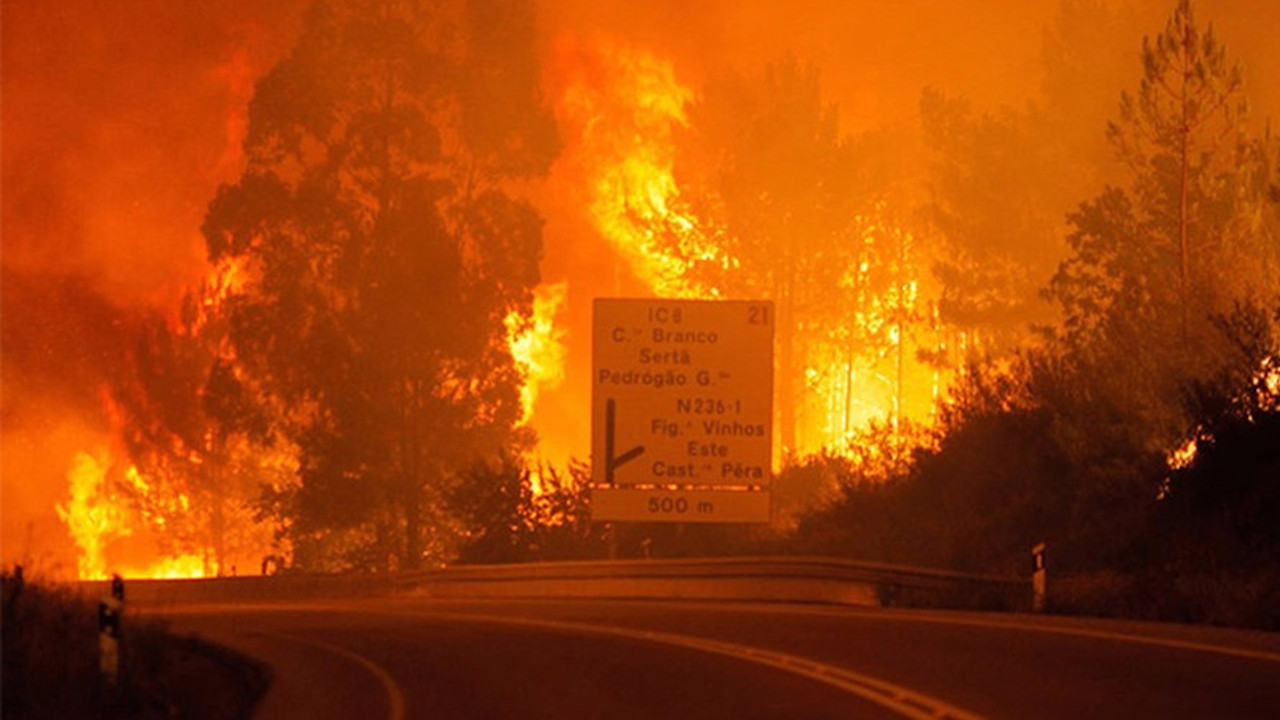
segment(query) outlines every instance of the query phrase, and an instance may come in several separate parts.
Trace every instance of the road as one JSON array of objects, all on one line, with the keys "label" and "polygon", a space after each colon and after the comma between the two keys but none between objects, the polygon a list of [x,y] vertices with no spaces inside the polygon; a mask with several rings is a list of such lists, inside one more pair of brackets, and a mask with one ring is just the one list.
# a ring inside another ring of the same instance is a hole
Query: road
[{"label": "road", "polygon": [[802,605],[635,601],[441,600],[401,596],[355,600],[177,606],[163,610],[177,628],[242,650],[270,664],[277,677],[257,716],[260,720],[343,718],[402,720],[406,718],[941,718],[988,719],[1059,718],[1280,718],[1280,635],[1153,624],[989,614]]}]

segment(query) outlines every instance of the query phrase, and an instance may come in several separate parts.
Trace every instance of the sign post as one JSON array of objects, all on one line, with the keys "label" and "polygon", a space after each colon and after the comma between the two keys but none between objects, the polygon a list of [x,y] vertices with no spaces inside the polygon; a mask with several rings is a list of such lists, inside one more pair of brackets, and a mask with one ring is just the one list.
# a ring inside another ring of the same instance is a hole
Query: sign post
[{"label": "sign post", "polygon": [[767,301],[711,301],[644,299],[596,299],[593,320],[592,469],[592,516],[595,521],[647,521],[723,523],[769,521],[772,441],[773,305]]},{"label": "sign post", "polygon": [[1047,577],[1046,552],[1046,543],[1040,542],[1032,548],[1033,571],[1032,576],[1032,587],[1033,591],[1032,608],[1034,612],[1040,613],[1045,610]]},{"label": "sign post", "polygon": [[100,673],[110,687],[118,687],[120,670],[120,652],[119,647],[121,632],[121,618],[124,608],[124,582],[120,575],[116,574],[112,577],[110,595],[100,599],[98,611],[99,627],[99,647]]}]

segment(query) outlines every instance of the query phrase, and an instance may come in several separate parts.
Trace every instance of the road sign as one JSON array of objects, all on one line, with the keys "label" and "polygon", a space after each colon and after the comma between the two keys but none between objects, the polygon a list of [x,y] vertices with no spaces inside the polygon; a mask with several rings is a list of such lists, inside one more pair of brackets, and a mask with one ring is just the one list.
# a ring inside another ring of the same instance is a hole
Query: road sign
[{"label": "road sign", "polygon": [[721,523],[748,522],[768,522],[770,514],[770,496],[767,490],[743,488],[739,491],[724,489],[669,489],[662,487],[647,489],[635,487],[611,487],[596,485],[591,493],[593,519],[615,521]]},{"label": "road sign", "polygon": [[594,520],[654,520],[719,522],[767,522],[772,443],[773,303],[766,301],[712,301],[641,299],[596,299],[594,308],[592,426]]}]

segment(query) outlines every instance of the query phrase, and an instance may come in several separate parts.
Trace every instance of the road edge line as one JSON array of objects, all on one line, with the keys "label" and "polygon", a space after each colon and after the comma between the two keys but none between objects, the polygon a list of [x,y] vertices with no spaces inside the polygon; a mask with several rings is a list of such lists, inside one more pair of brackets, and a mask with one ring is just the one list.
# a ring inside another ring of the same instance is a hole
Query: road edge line
[{"label": "road edge line", "polygon": [[[978,627],[1011,630],[1023,630],[1050,634],[1085,637],[1121,642],[1196,651],[1255,660],[1280,663],[1280,653],[1208,643],[1105,630],[1099,630],[1030,622],[1021,622],[1015,617],[1005,620],[959,617],[949,617],[930,610],[900,612],[876,612],[872,610],[827,610],[801,609],[801,614],[829,617],[853,617],[895,621]],[[751,610],[765,609],[770,612],[779,613],[783,610],[753,606]]]},{"label": "road edge line", "polygon": [[421,611],[395,612],[386,610],[386,614],[415,616],[487,624],[513,625],[550,630],[571,632],[657,643],[725,656],[770,667],[836,687],[912,720],[987,720],[986,718],[917,691],[840,667],[785,653],[715,640],[658,631],[639,630],[581,623],[450,612]]},{"label": "road edge line", "polygon": [[388,704],[387,720],[405,720],[405,705],[403,693],[394,679],[385,669],[366,657],[349,649],[327,642],[285,633],[266,631],[257,634],[264,637],[273,637],[297,643],[309,645],[345,658],[360,665],[374,676],[382,686],[387,696]]}]

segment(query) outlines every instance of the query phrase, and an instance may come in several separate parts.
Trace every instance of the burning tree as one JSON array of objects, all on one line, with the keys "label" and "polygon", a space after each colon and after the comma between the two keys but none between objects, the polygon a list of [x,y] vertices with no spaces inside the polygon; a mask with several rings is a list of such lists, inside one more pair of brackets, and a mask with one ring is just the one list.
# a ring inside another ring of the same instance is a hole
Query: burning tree
[{"label": "burning tree", "polygon": [[204,228],[210,259],[235,258],[249,277],[242,291],[228,299],[229,335],[236,364],[260,391],[259,403],[279,409],[275,422],[300,450],[298,482],[268,494],[269,509],[287,522],[299,565],[383,567],[392,557],[405,567],[416,567],[428,552],[448,552],[451,521],[446,498],[462,467],[531,442],[529,431],[521,429],[520,374],[508,347],[508,326],[531,315],[541,250],[541,218],[510,191],[511,182],[544,171],[555,149],[553,128],[540,105],[532,44],[533,18],[530,4],[478,0],[442,4],[419,2],[320,2],[310,9],[297,47],[259,83],[250,110],[245,169],[238,183],[222,188],[210,206]]},{"label": "burning tree", "polygon": [[230,569],[229,556],[264,552],[270,547],[269,528],[256,526],[252,504],[257,485],[269,474],[273,449],[265,413],[252,402],[229,357],[222,303],[236,280],[233,266],[214,267],[209,279],[185,295],[181,317],[174,327],[156,323],[140,336],[135,354],[137,392],[117,392],[116,413],[122,420],[121,436],[135,465],[126,471],[120,488],[172,558],[199,559],[201,575],[226,574]]},{"label": "burning tree", "polygon": [[926,317],[920,286],[921,248],[907,220],[905,193],[892,180],[901,163],[892,150],[901,140],[878,134],[852,137],[841,132],[837,108],[823,101],[818,70],[789,56],[771,65],[759,76],[728,74],[715,77],[697,94],[677,80],[673,66],[637,49],[602,44],[570,55],[563,64],[572,70],[559,101],[560,113],[580,142],[577,161],[587,169],[592,219],[638,279],[660,296],[772,298],[778,307],[776,398],[780,443],[785,453],[795,454],[827,447],[843,453],[850,438],[868,419],[903,416],[907,384],[928,388],[920,394],[932,399],[937,376],[921,382],[920,345],[915,336]]},{"label": "burning tree", "polygon": [[[899,216],[902,198],[893,196],[883,170],[889,159],[840,132],[838,109],[822,101],[818,71],[790,57],[768,67],[761,79],[729,75],[710,83],[690,109],[688,127],[677,137],[676,177],[685,214],[699,218],[697,225],[668,224],[663,251],[679,260],[688,282],[712,295],[773,298],[778,307],[778,393],[780,440],[784,454],[816,449],[827,443],[841,447],[857,423],[877,414],[855,411],[855,400],[881,408],[884,398],[895,421],[901,411],[905,363],[908,326],[919,320],[915,237]],[[799,437],[824,439],[802,448]]]}]

